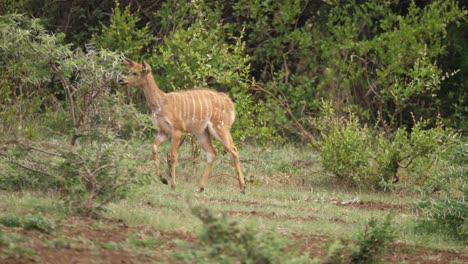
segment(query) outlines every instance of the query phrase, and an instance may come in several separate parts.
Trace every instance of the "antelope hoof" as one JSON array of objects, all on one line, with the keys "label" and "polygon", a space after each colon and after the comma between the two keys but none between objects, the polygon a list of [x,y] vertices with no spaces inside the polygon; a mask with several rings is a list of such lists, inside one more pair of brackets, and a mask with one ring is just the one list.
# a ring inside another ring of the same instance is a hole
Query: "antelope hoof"
[{"label": "antelope hoof", "polygon": [[168,180],[166,178],[162,178],[162,176],[160,179],[163,184],[168,185]]},{"label": "antelope hoof", "polygon": [[200,193],[204,191],[204,187],[200,187],[198,191],[199,193],[200,191]]},{"label": "antelope hoof", "polygon": [[245,183],[241,186],[241,193],[244,194],[245,194],[246,189],[247,187]]},{"label": "antelope hoof", "polygon": [[171,185],[171,190],[175,190],[176,186],[175,185]]}]

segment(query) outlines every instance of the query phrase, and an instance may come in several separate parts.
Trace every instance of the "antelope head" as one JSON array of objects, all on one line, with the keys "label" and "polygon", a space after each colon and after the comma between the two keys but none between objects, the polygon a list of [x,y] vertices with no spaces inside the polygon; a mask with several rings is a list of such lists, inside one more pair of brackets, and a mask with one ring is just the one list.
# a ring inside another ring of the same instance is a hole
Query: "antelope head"
[{"label": "antelope head", "polygon": [[118,83],[122,85],[126,85],[132,87],[140,87],[144,86],[148,76],[149,75],[151,74],[151,68],[149,64],[145,61],[144,61],[140,64],[129,59],[125,59],[125,66],[126,64],[128,70],[128,74],[123,76],[119,78]]}]

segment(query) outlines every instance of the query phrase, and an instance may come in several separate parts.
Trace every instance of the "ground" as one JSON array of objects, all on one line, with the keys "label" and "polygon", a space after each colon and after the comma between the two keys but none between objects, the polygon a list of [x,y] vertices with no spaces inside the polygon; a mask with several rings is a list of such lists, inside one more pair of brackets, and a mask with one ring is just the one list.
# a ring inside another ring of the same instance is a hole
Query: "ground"
[{"label": "ground", "polygon": [[[162,231],[153,227],[137,225],[131,226],[120,220],[102,218],[97,219],[82,217],[71,217],[57,224],[58,233],[48,234],[32,230],[28,231],[21,228],[12,228],[0,227],[4,231],[14,232],[30,238],[27,245],[35,249],[36,254],[28,257],[18,257],[12,256],[0,259],[0,263],[101,263],[178,263],[177,259],[173,258],[172,253],[181,248],[181,241],[192,244],[197,242],[196,234],[177,231]],[[387,252],[382,260],[393,263],[468,263],[468,253],[464,252],[419,248],[401,243],[393,243]],[[288,235],[294,243],[290,247],[299,245],[301,252],[308,252],[311,256],[325,258],[327,251],[324,245],[328,242],[328,238],[322,235],[300,234],[296,233]],[[390,208],[405,212],[410,209],[395,204],[355,201],[331,201],[340,206],[347,206],[359,210],[386,210]],[[299,222],[316,221],[315,217],[287,217],[270,213],[265,213],[254,211],[243,212],[239,211],[232,211],[227,213],[232,219],[247,217],[265,218]],[[141,236],[156,237],[158,244],[145,250],[135,250],[130,245],[129,238],[136,235]],[[254,203],[262,207],[262,202],[237,201],[241,203]],[[219,199],[215,202],[232,203],[236,201]],[[6,247],[0,245],[0,251],[5,251]],[[151,203],[147,206],[156,206]],[[337,219],[340,223],[343,220]],[[175,194],[173,198],[178,198]]]}]

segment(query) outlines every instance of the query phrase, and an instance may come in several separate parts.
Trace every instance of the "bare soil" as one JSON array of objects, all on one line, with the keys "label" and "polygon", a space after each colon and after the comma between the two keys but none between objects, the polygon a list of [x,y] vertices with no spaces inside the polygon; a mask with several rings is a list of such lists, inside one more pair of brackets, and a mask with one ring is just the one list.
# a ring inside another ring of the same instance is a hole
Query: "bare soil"
[{"label": "bare soil", "polygon": [[[14,264],[21,263],[138,263],[179,263],[173,256],[173,253],[184,248],[176,241],[183,241],[189,244],[197,244],[197,239],[195,234],[172,231],[164,231],[145,226],[130,226],[120,221],[109,219],[97,219],[78,217],[72,217],[58,224],[55,234],[46,234],[36,231],[30,231],[19,228],[8,228],[0,225],[0,231],[11,233],[15,233],[28,238],[27,246],[32,248],[37,252],[29,257],[5,256],[4,252],[8,251],[5,245],[0,246],[0,263]],[[468,263],[468,251],[463,252],[422,248],[415,247],[399,243],[390,245],[388,252],[383,257],[384,261],[394,263]],[[330,242],[329,238],[320,235],[300,234],[292,234],[289,239],[294,242],[289,246],[303,253],[308,253],[313,257],[324,259],[327,253],[326,244]],[[231,211],[227,213],[232,217],[248,217],[271,218],[287,221],[315,221],[315,216],[299,217],[291,217],[254,211],[246,212]],[[393,209],[405,211],[409,209],[399,205],[371,202],[336,202],[337,206],[349,206],[353,208],[365,210],[384,210]],[[143,248],[131,247],[128,241],[131,236],[141,236],[155,238],[159,244],[153,247]],[[341,221],[339,218],[332,221]],[[222,202],[233,202],[231,201],[218,201]]]}]

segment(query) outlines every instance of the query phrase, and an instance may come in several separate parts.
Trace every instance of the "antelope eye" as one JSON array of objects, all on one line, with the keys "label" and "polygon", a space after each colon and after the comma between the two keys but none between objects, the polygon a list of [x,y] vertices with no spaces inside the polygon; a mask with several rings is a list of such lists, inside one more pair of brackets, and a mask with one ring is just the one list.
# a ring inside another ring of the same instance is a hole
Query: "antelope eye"
[{"label": "antelope eye", "polygon": [[138,75],[138,73],[134,72],[133,71],[133,75],[136,76]]}]

